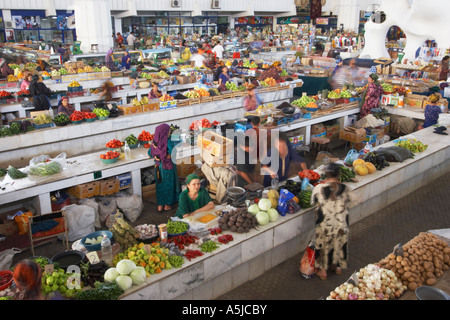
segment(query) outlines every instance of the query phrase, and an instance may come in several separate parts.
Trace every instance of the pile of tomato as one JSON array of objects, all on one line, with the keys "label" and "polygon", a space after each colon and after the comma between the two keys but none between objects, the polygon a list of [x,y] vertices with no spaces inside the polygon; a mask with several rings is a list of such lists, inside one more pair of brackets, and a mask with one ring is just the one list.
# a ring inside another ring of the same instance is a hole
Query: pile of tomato
[{"label": "pile of tomato", "polygon": [[114,139],[112,140],[107,143],[106,142],[106,147],[109,148],[119,148],[123,146],[125,144],[121,141],[116,139]]},{"label": "pile of tomato", "polygon": [[104,154],[101,154],[100,157],[102,159],[114,159],[119,157],[120,155],[120,153],[115,151],[108,151]]},{"label": "pile of tomato", "polygon": [[299,172],[299,177],[303,179],[306,178],[310,180],[311,181],[319,180],[320,178],[320,174],[312,170],[307,169],[307,170]]},{"label": "pile of tomato", "polygon": [[0,92],[0,98],[6,98],[11,96],[12,94],[10,92],[3,90],[1,91]]},{"label": "pile of tomato", "polygon": [[17,92],[17,95],[20,96],[26,95],[30,95],[30,91],[28,90],[21,90]]},{"label": "pile of tomato", "polygon": [[97,117],[95,113],[89,112],[84,112],[83,117],[84,115],[84,119],[93,119]]},{"label": "pile of tomato", "polygon": [[138,140],[141,141],[149,141],[153,140],[153,135],[151,134],[147,131],[143,130],[138,136]]},{"label": "pile of tomato", "polygon": [[70,116],[70,118],[69,116],[70,121],[80,121],[84,119],[85,115],[84,114],[86,113],[79,111],[74,111]]}]

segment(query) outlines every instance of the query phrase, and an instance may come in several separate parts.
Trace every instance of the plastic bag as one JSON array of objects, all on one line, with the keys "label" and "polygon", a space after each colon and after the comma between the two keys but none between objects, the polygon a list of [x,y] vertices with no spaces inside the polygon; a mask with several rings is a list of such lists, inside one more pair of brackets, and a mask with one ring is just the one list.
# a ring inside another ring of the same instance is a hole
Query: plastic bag
[{"label": "plastic bag", "polygon": [[99,203],[98,201],[98,209],[100,222],[103,224],[107,219],[109,215],[114,214],[116,213],[117,207],[116,199],[111,197],[103,197]]},{"label": "plastic bag", "polygon": [[22,250],[18,248],[11,248],[0,252],[0,270],[9,270],[10,268],[15,254],[23,252],[22,251]]},{"label": "plastic bag", "polygon": [[95,222],[94,224],[95,228],[101,228],[101,224],[99,214],[99,204],[94,200],[90,198],[86,198],[79,201],[79,204],[82,205],[86,205],[92,207],[95,211]]},{"label": "plastic bag", "polygon": [[[65,206],[66,221],[68,230],[68,240],[72,242],[82,238],[90,233],[95,232],[94,222],[95,224],[95,211],[92,207],[85,205],[74,205]],[[63,240],[65,236],[64,234],[58,235],[58,239]]]},{"label": "plastic bag", "polygon": [[353,149],[351,149],[347,154],[344,161],[347,165],[351,166],[356,159],[358,159],[359,154],[358,154],[357,150]]},{"label": "plastic bag", "polygon": [[46,176],[56,174],[62,171],[65,164],[66,155],[67,154],[63,152],[56,157],[51,159],[48,155],[42,155],[35,157],[30,160],[28,169],[28,173],[33,175]]},{"label": "plastic bag", "polygon": [[23,235],[28,233],[29,227],[28,222],[30,217],[32,217],[32,213],[30,212],[26,212],[15,216],[14,219],[17,224],[18,228],[18,234]]},{"label": "plastic bag", "polygon": [[125,217],[131,222],[135,222],[139,217],[141,214],[143,210],[143,205],[142,198],[139,196],[134,194],[130,196],[121,196],[116,198],[117,207],[123,212]]},{"label": "plastic bag", "polygon": [[315,267],[315,245],[314,241],[311,241],[308,245],[301,259],[299,269],[300,272],[304,278],[308,279],[312,277],[314,273]]},{"label": "plastic bag", "polygon": [[289,191],[285,189],[281,189],[277,207],[277,210],[280,215],[285,216],[289,211],[289,201],[294,198],[294,194],[293,194]]}]

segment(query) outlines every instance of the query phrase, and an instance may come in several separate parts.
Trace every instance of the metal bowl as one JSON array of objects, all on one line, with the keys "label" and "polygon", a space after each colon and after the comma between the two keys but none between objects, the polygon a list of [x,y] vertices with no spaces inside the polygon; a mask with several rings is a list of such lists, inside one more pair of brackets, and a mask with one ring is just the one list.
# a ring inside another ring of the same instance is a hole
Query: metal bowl
[{"label": "metal bowl", "polygon": [[421,286],[417,288],[416,287],[415,293],[418,300],[450,300],[450,295],[443,291],[439,289],[429,286]]},{"label": "metal bowl", "polygon": [[242,196],[246,192],[244,188],[240,187],[229,187],[227,190],[228,195],[229,195],[233,197],[238,196]]},{"label": "metal bowl", "polygon": [[292,107],[284,107],[282,110],[283,114],[287,115],[291,115],[295,112],[295,108],[291,106]]}]

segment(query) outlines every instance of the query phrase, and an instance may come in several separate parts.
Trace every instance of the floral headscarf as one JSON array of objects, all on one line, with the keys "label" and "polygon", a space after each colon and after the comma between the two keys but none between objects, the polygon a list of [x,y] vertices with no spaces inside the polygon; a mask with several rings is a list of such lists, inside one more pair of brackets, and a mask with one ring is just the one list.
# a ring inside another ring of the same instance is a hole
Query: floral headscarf
[{"label": "floral headscarf", "polygon": [[162,124],[156,127],[152,145],[151,146],[151,155],[155,158],[156,164],[162,163],[162,168],[166,170],[170,170],[174,167],[171,158],[166,157],[168,156],[168,143],[170,128],[169,124]]}]

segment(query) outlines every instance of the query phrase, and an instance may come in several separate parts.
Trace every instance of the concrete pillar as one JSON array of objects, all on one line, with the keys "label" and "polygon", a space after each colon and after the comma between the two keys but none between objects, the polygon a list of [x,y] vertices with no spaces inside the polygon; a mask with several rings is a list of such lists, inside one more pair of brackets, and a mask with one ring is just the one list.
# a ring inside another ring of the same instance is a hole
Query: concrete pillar
[{"label": "concrete pillar", "polygon": [[111,48],[113,48],[110,1],[106,0],[74,0],[75,19],[76,23],[77,40],[81,42],[81,49],[84,53],[88,53],[91,49],[91,44],[98,44],[98,52],[105,53]]},{"label": "concrete pillar", "polygon": [[228,18],[229,24],[229,28],[230,30],[235,28],[235,20],[233,16],[229,16]]}]

